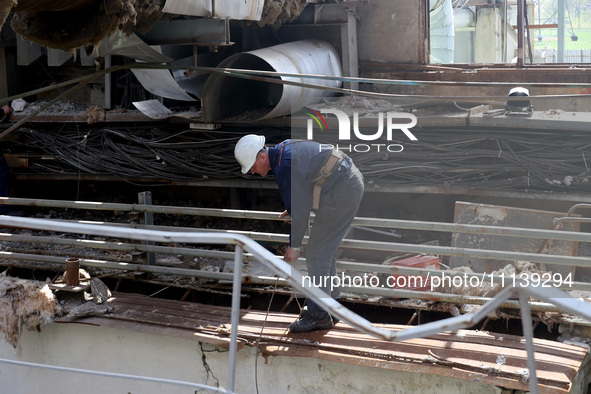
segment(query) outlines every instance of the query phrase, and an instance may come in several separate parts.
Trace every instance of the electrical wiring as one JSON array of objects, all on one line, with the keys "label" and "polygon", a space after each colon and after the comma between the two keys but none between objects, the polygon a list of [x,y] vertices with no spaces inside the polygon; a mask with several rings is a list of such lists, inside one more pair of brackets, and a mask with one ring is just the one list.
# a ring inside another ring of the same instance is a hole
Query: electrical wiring
[{"label": "electrical wiring", "polygon": [[[591,173],[586,157],[591,157],[591,147],[586,136],[578,131],[554,133],[550,131],[431,128],[418,131],[419,141],[388,141],[404,146],[403,151],[395,153],[383,151],[357,152],[353,149],[345,150],[362,172],[367,182],[381,182],[396,185],[477,187],[502,190],[587,191],[591,190]],[[196,132],[181,125],[163,125],[157,127],[142,125],[113,128],[89,127],[81,131],[73,126],[60,126],[60,130],[24,128],[17,130],[17,139],[6,143],[10,152],[28,157],[31,171],[46,173],[79,173],[113,175],[123,180],[127,178],[164,179],[188,183],[197,179],[236,179],[242,177],[233,155],[233,148],[238,139],[253,130],[236,127],[218,131]],[[268,145],[290,138],[289,132],[281,129],[264,129],[256,132],[267,135]]]}]

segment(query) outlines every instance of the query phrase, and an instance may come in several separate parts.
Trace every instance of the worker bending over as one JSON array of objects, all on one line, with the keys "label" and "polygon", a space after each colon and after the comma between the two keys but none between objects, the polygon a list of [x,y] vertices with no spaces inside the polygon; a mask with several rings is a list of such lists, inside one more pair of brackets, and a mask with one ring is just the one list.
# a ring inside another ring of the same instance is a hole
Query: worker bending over
[{"label": "worker bending over", "polygon": [[[286,211],[281,216],[288,214],[292,217],[290,242],[285,254],[285,260],[291,262],[298,259],[303,238],[308,226],[310,212],[315,212],[315,217],[305,252],[308,273],[314,287],[318,287],[334,299],[340,299],[340,288],[331,288],[331,277],[336,275],[336,251],[354,218],[361,201],[364,189],[363,177],[351,159],[343,153],[312,141],[300,140],[286,140],[272,147],[265,147],[265,136],[251,134],[243,137],[236,144],[234,154],[241,166],[243,174],[249,173],[264,176],[271,170],[275,177]],[[290,332],[304,332],[329,329],[333,327],[335,323],[330,315],[311,300],[307,300],[307,308],[303,311],[298,320],[290,324]]]}]

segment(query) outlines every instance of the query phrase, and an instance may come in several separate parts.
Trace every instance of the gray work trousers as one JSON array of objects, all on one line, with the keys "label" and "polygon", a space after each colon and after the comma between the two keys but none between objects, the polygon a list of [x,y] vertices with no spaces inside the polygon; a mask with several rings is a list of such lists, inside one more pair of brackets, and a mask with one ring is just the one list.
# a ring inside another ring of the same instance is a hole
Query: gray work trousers
[{"label": "gray work trousers", "polygon": [[[364,190],[363,176],[353,164],[345,174],[336,174],[337,178],[330,189],[322,192],[320,202],[311,230],[305,254],[308,272],[313,285],[321,289],[329,296],[335,299],[340,299],[340,291],[339,287],[332,286],[337,282],[330,279],[337,275],[335,255],[342,240],[354,219],[362,198]],[[309,313],[315,318],[321,318],[327,313],[309,298],[307,302]]]}]

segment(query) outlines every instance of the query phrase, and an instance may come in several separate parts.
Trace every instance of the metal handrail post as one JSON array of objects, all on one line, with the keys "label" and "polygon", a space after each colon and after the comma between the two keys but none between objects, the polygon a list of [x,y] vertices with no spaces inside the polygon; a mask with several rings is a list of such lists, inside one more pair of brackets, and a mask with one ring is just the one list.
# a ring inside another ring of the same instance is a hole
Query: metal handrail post
[{"label": "metal handrail post", "polygon": [[234,392],[235,377],[237,350],[237,334],[240,315],[240,304],[241,282],[242,282],[241,275],[242,270],[241,268],[243,247],[239,244],[236,244],[235,249],[233,284],[232,301],[231,322],[231,335],[228,378],[228,392]]},{"label": "metal handrail post", "polygon": [[[152,197],[151,192],[147,191],[138,193],[138,203],[146,205],[152,205]],[[141,222],[147,226],[150,226],[154,225],[153,214],[152,212],[146,211]],[[146,255],[146,260],[148,265],[156,265],[156,258],[154,252],[146,252],[145,257]],[[143,244],[150,246],[154,245],[154,241],[143,241]]]},{"label": "metal handrail post", "polygon": [[529,371],[529,375],[528,379],[531,394],[538,394],[538,383],[536,371],[535,352],[533,341],[533,331],[531,313],[529,302],[529,295],[524,292],[519,292],[519,299],[521,307],[521,317],[523,334],[525,341],[525,346],[527,354],[527,363]]}]

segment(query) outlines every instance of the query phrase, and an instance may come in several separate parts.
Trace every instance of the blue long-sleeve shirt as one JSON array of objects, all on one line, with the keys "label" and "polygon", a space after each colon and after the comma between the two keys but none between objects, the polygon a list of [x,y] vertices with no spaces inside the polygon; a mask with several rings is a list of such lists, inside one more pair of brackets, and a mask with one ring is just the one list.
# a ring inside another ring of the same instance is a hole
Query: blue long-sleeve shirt
[{"label": "blue long-sleeve shirt", "polygon": [[[279,188],[280,194],[285,207],[292,218],[290,241],[290,247],[300,247],[307,228],[309,216],[312,209],[313,191],[315,180],[325,158],[330,154],[330,150],[313,141],[297,140],[288,140],[269,148],[269,162]],[[322,187],[322,194],[330,189],[336,177],[331,175]],[[350,167],[350,163],[347,159],[341,166]]]}]

